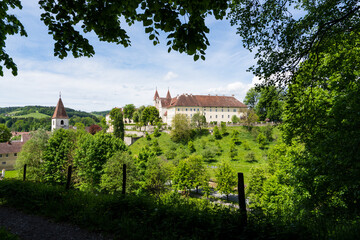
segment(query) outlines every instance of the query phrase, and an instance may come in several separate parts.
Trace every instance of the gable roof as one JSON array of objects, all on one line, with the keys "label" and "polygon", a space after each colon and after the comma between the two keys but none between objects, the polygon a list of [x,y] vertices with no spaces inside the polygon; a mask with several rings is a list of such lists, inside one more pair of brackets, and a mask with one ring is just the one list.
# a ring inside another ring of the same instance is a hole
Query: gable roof
[{"label": "gable roof", "polygon": [[208,107],[235,107],[246,108],[247,106],[232,96],[220,96],[202,95],[182,94],[182,95],[175,97],[177,98],[172,98],[170,103],[166,106],[165,107],[187,106],[191,106]]},{"label": "gable roof", "polygon": [[5,143],[0,143],[0,154],[15,153],[16,153],[20,152],[22,147],[24,143],[25,142],[3,142]]},{"label": "gable roof", "polygon": [[56,108],[52,117],[53,119],[56,118],[63,118],[67,119],[69,118],[67,114],[62,101],[60,97],[59,100],[57,104]]}]

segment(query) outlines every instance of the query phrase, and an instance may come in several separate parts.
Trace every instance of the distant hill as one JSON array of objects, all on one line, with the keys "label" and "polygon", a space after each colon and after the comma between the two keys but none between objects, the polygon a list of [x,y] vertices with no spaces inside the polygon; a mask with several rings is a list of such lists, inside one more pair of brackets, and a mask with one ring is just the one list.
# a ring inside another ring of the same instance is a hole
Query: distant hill
[{"label": "distant hill", "polygon": [[[30,117],[39,118],[43,118],[47,116],[50,117],[53,115],[55,108],[54,106],[25,106],[23,107],[8,107],[0,108],[0,116],[3,117],[19,117],[23,118]],[[82,111],[75,110],[70,108],[65,108],[69,118],[71,118],[75,116],[81,117],[85,117],[96,118],[95,114],[89,113]],[[34,114],[36,115],[28,115],[30,114]],[[35,114],[37,113],[41,113],[39,114]]]},{"label": "distant hill", "polygon": [[[4,124],[13,131],[30,131],[35,130],[39,128],[43,128],[47,130],[51,130],[51,118],[55,110],[55,107],[45,106],[26,106],[22,107],[8,107],[0,108],[0,123]],[[70,108],[65,108],[68,115],[70,119],[70,125],[74,125],[77,123],[82,123],[86,126],[99,123],[102,115],[98,114],[98,115],[82,111],[78,111]]]},{"label": "distant hill", "polygon": [[98,116],[102,116],[105,117],[110,111],[111,110],[108,110],[104,111],[94,111],[90,113],[96,115]]}]

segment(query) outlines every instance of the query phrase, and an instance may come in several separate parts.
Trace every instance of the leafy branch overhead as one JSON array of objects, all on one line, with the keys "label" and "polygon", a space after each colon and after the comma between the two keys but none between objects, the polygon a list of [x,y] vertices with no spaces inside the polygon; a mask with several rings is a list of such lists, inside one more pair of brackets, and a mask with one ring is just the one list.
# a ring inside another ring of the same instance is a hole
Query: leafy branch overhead
[{"label": "leafy branch overhead", "polygon": [[308,59],[318,63],[318,55],[337,38],[340,42],[344,34],[349,35],[353,33],[359,34],[360,26],[360,8],[358,0],[341,1],[315,1],[293,0],[267,0],[263,1],[251,0],[237,0],[232,6],[230,17],[232,25],[237,26],[237,33],[242,37],[244,47],[250,50],[256,50],[257,65],[251,68],[254,74],[267,80],[270,84],[275,82],[288,83],[297,72],[301,63]]}]

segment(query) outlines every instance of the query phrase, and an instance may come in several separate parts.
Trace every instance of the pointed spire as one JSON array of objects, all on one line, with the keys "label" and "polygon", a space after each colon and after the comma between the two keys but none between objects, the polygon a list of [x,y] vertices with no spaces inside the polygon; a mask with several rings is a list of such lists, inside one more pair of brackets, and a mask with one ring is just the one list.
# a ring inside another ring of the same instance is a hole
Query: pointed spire
[{"label": "pointed spire", "polygon": [[169,87],[168,89],[167,96],[166,97],[167,99],[171,99],[171,94],[170,96]]},{"label": "pointed spire", "polygon": [[154,96],[154,100],[155,100],[160,97],[159,96],[157,89],[156,87],[156,91]]},{"label": "pointed spire", "polygon": [[60,118],[67,119],[69,118],[66,112],[65,108],[61,99],[61,95],[60,93],[60,97],[58,102],[56,108],[52,117],[53,119],[56,118]]}]

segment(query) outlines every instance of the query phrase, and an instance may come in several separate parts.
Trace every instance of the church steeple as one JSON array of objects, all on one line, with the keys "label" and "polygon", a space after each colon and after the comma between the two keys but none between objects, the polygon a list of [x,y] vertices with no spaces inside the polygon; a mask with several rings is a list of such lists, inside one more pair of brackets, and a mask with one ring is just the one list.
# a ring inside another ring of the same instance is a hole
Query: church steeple
[{"label": "church steeple", "polygon": [[53,115],[52,118],[52,128],[51,126],[52,131],[56,129],[61,128],[68,129],[69,127],[69,118],[67,114],[63,103],[61,99],[61,92],[59,98],[59,99]]},{"label": "church steeple", "polygon": [[166,98],[169,99],[171,99],[171,94],[170,96],[169,88],[168,90]]},{"label": "church steeple", "polygon": [[155,100],[160,97],[159,96],[159,95],[157,90],[157,88],[154,96],[154,100]]}]

